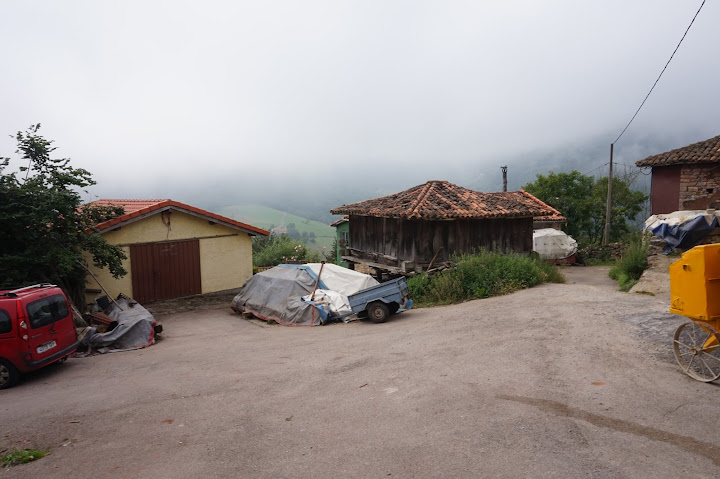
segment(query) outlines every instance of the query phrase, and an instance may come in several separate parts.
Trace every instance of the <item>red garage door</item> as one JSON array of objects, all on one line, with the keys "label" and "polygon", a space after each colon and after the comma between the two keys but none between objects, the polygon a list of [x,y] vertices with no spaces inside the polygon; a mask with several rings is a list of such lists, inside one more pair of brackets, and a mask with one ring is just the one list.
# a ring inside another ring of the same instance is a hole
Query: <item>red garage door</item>
[{"label": "red garage door", "polygon": [[200,259],[199,250],[199,240],[184,241],[131,245],[130,253],[133,294],[135,300],[141,303],[174,298],[201,293]]}]

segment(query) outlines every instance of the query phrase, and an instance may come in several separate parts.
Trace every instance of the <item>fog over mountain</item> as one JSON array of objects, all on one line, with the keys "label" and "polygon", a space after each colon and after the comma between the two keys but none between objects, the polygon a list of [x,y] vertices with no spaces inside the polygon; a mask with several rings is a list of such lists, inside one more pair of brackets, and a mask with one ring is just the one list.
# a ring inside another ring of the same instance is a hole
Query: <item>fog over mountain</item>
[{"label": "fog over mountain", "polygon": [[[229,2],[136,1],[108,2],[39,0],[3,4],[0,26],[3,66],[0,78],[0,156],[13,156],[14,141],[6,136],[40,122],[42,135],[57,142],[57,156],[72,158],[74,166],[90,169],[98,182],[86,197],[171,198],[213,210],[238,203],[259,203],[323,221],[332,219],[327,210],[335,206],[395,192],[432,179],[442,179],[487,192],[501,189],[500,166],[509,166],[509,189],[518,188],[549,170],[602,174],[610,146],[632,116],[683,35],[701,2],[654,0],[590,2],[558,1],[475,2],[410,0]],[[714,60],[720,39],[720,2],[707,2],[655,90],[614,151],[619,165],[720,134],[719,63]]]},{"label": "fog over mountain", "polygon": [[[499,156],[496,160],[465,164],[458,166],[438,161],[419,165],[398,176],[378,174],[378,170],[358,168],[355,172],[334,171],[311,173],[298,172],[292,175],[268,173],[253,177],[211,175],[206,182],[189,181],[184,178],[164,178],[162,182],[150,185],[137,185],[103,186],[107,196],[120,196],[129,192],[136,197],[171,197],[212,210],[235,204],[261,204],[327,223],[336,218],[328,213],[330,209],[344,204],[394,193],[433,179],[443,179],[469,188],[487,192],[502,190],[502,174],[499,166],[508,165],[508,190],[518,189],[536,179],[536,175],[577,170],[584,174],[599,177],[608,175],[609,147],[602,139],[579,144],[569,144],[541,151],[530,151],[515,155]],[[660,138],[647,136],[628,135],[623,144],[616,147],[614,154],[615,171],[636,170],[634,162],[645,157],[696,141],[693,137],[677,138],[672,135]],[[635,187],[649,193],[649,170],[646,175],[639,175]]]}]

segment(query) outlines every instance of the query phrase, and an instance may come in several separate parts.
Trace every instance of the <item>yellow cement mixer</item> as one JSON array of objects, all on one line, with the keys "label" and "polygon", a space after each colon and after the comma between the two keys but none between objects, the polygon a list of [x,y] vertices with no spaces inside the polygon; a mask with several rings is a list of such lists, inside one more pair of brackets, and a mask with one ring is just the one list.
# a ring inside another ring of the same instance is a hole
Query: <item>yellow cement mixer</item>
[{"label": "yellow cement mixer", "polygon": [[709,382],[720,378],[720,301],[720,244],[696,246],[682,255],[681,259],[670,265],[671,299],[670,312],[687,317],[691,320],[680,325],[674,333],[673,348],[677,361],[686,374],[699,381]]}]

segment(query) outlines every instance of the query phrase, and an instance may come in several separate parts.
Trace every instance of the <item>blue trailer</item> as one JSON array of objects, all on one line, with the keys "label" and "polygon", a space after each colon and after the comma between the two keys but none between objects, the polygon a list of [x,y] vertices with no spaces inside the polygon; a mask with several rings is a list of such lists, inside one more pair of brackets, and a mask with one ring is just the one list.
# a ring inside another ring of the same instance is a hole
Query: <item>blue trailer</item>
[{"label": "blue trailer", "polygon": [[372,321],[376,323],[381,323],[387,320],[390,315],[410,309],[412,307],[412,303],[406,281],[404,277],[400,277],[360,291],[347,297],[352,311],[360,317],[366,316]]}]

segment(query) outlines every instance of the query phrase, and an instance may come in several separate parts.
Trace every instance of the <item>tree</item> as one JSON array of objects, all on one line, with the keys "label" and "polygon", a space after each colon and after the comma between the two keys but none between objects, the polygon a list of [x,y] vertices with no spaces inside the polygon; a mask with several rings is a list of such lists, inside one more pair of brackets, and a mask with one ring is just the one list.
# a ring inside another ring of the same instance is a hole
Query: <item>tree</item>
[{"label": "tree", "polygon": [[287,236],[294,239],[299,239],[301,238],[301,234],[294,223],[290,223],[286,225]]},{"label": "tree", "polygon": [[[538,174],[536,180],[522,187],[527,191],[561,212],[567,219],[566,232],[580,242],[589,243],[597,243],[601,240],[604,229],[607,187],[608,181],[607,177],[597,179],[580,173],[575,170],[569,173],[555,173],[551,171],[547,176]],[[632,189],[634,178],[630,175],[613,178],[613,191],[611,215],[611,241],[616,241],[629,232],[630,228],[629,224],[642,209],[647,197],[644,193]]]},{"label": "tree", "polygon": [[10,164],[10,157],[0,157],[0,286],[18,286],[50,281],[63,287],[75,304],[84,304],[86,267],[83,251],[89,252],[95,266],[107,268],[116,279],[126,274],[121,262],[127,257],[121,248],[108,244],[101,236],[93,234],[92,229],[97,224],[122,214],[123,208],[83,206],[79,190],[96,184],[88,170],[70,167],[70,159],[54,159],[50,156],[56,148],[38,133],[40,123],[14,135],[18,146],[16,152],[23,162],[14,172],[6,172]]},{"label": "tree", "polygon": [[333,241],[331,248],[324,253],[324,258],[327,263],[337,264],[337,260],[338,244],[337,237]]},{"label": "tree", "polygon": [[575,239],[580,239],[582,232],[586,231],[591,227],[593,210],[592,192],[594,185],[594,177],[583,175],[576,170],[569,173],[555,173],[551,171],[547,176],[538,174],[535,181],[525,185],[523,189],[560,211],[567,219],[566,232]]},{"label": "tree", "polygon": [[[643,205],[648,198],[643,192],[631,189],[631,184],[619,177],[614,177],[613,179],[610,227],[610,241],[616,241],[628,234],[631,230],[629,223],[643,210]],[[593,188],[593,214],[591,227],[585,233],[590,243],[598,243],[602,240],[605,224],[608,178],[604,177],[597,180]]]},{"label": "tree", "polygon": [[253,260],[254,267],[267,267],[289,262],[316,262],[320,261],[319,254],[308,250],[304,244],[286,234],[278,235],[272,235],[265,237],[257,236],[252,238]]}]

